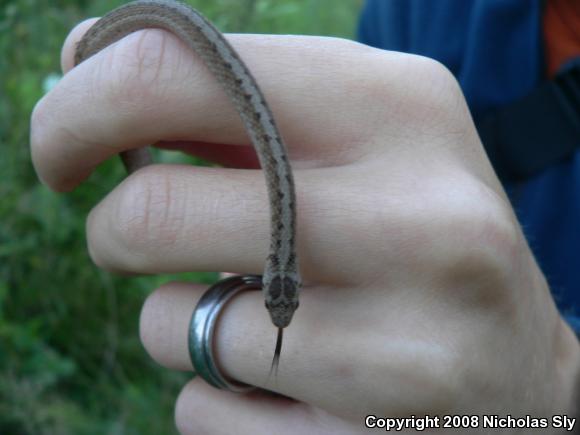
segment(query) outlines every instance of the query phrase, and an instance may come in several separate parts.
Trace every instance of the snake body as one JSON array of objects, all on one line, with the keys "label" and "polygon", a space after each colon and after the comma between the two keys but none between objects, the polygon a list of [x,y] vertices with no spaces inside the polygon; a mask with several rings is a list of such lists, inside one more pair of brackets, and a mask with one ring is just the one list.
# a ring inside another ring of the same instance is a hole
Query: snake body
[{"label": "snake body", "polygon": [[[161,28],[175,35],[198,55],[229,97],[240,116],[257,154],[264,174],[269,198],[271,235],[269,255],[266,260],[262,281],[265,303],[273,323],[278,329],[278,339],[275,358],[279,356],[283,329],[290,324],[293,315],[298,306],[298,297],[301,283],[296,252],[296,202],[293,175],[287,156],[286,148],[277,127],[271,111],[254,78],[237,53],[217,28],[197,11],[182,3],[166,0],[139,0],[120,7],[110,12],[93,25],[78,44],[75,55],[75,65],[81,62],[129,34],[145,28]],[[152,161],[146,149],[124,151],[121,155],[129,174]]]}]

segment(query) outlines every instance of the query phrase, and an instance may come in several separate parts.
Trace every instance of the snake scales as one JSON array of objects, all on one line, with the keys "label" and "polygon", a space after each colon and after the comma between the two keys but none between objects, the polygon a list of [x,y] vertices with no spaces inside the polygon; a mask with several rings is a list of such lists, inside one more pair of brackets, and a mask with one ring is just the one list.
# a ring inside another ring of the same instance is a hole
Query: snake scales
[{"label": "snake scales", "polygon": [[[298,296],[301,285],[296,252],[296,202],[293,176],[286,149],[270,109],[254,78],[239,56],[220,31],[198,12],[186,5],[176,1],[162,0],[139,0],[119,7],[103,17],[89,30],[78,44],[75,55],[75,66],[130,33],[147,28],[160,28],[171,32],[199,56],[226,93],[238,112],[258,156],[265,178],[268,193],[270,212],[270,247],[262,279],[264,299],[272,321],[278,329],[278,337],[274,359],[276,364],[280,353],[283,328],[288,326],[298,305]],[[129,173],[151,163],[150,153],[145,148],[122,152],[121,156]]]}]

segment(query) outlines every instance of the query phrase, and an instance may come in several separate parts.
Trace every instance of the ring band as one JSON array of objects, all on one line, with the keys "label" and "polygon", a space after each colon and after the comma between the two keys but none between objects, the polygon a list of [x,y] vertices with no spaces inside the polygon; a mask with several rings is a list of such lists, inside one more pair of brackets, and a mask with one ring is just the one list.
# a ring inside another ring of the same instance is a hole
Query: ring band
[{"label": "ring band", "polygon": [[261,276],[255,275],[244,275],[231,277],[221,280],[210,287],[202,296],[192,314],[189,327],[188,344],[190,357],[196,373],[211,385],[217,388],[239,393],[246,393],[257,388],[252,386],[228,379],[222,374],[215,363],[214,352],[214,332],[216,323],[223,308],[231,298],[242,291],[261,290],[262,286]]}]

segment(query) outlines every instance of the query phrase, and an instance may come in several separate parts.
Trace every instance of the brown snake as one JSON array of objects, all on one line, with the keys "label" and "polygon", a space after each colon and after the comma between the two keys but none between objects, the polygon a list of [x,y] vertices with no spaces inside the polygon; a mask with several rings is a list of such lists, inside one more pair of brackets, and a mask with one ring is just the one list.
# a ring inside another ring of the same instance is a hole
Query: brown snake
[{"label": "brown snake", "polygon": [[[220,32],[203,16],[185,4],[167,0],[140,0],[119,7],[106,15],[93,25],[78,44],[75,55],[76,65],[127,35],[144,28],[159,28],[167,30],[176,36],[199,56],[231,100],[240,116],[257,154],[265,177],[269,199],[271,236],[269,254],[266,260],[262,279],[265,302],[273,323],[279,329],[273,365],[277,365],[281,349],[283,328],[288,326],[298,305],[298,296],[301,283],[295,246],[296,242],[296,204],[293,177],[286,150],[270,109],[254,78],[237,53]],[[151,156],[146,148],[122,152],[121,156],[129,173],[151,163]]]}]

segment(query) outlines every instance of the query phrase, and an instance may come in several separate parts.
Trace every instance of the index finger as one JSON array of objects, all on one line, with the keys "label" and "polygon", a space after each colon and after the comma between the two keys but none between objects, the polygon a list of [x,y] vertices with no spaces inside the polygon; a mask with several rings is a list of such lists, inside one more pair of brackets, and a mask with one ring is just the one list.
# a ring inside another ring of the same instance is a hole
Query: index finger
[{"label": "index finger", "polygon": [[[118,152],[162,141],[186,141],[245,145],[249,142],[238,116],[215,81],[191,51],[166,31],[154,30],[130,35],[99,53],[68,73],[54,90],[39,102],[33,114],[31,143],[34,163],[41,178],[53,188],[67,191],[85,178],[98,163]],[[368,94],[355,94],[345,105],[344,91],[354,87],[360,88],[361,75],[374,73],[368,71],[368,62],[356,62],[349,66],[354,74],[336,76],[336,71],[344,70],[344,59],[333,55],[338,52],[349,57],[365,56],[376,51],[357,44],[329,38],[229,35],[229,39],[256,77],[271,106],[293,158],[311,164],[343,163],[361,152],[352,152],[352,142],[365,142],[361,135],[371,134],[377,129],[364,127],[369,114],[352,109],[352,103],[368,104]],[[70,67],[73,48],[90,23],[84,23],[67,38],[62,57],[64,68]],[[332,154],[328,153],[329,145],[333,145]]]}]

